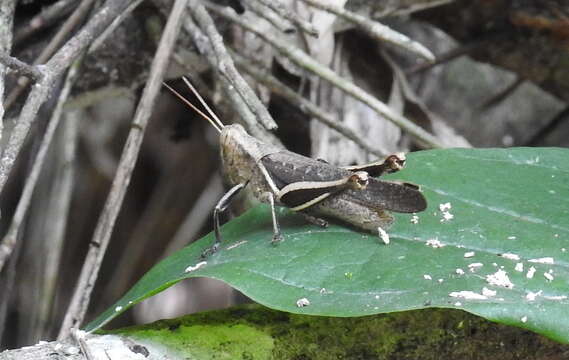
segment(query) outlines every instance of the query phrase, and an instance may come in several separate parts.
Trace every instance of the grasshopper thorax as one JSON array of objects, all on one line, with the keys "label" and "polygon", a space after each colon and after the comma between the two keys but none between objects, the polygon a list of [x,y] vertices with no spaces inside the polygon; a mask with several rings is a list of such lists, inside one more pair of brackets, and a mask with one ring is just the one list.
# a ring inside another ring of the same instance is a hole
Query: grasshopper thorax
[{"label": "grasshopper thorax", "polygon": [[262,167],[259,163],[262,157],[282,150],[277,147],[264,143],[249,135],[242,126],[238,124],[224,126],[220,135],[220,143],[221,157],[223,165],[224,177],[229,183],[234,185],[249,182],[254,193],[258,195],[271,190],[262,173]]}]

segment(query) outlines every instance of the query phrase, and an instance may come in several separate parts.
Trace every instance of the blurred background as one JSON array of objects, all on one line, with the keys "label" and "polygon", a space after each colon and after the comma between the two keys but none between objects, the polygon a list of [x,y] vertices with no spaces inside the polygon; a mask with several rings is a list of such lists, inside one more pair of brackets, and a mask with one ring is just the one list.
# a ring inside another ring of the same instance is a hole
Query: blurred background
[{"label": "blurred background", "polygon": [[[569,53],[569,5],[565,1],[495,0],[473,1],[431,0],[354,0],[329,2],[408,36],[433,52],[437,59],[433,64],[409,51],[372,37],[362,27],[324,10],[309,7],[304,1],[282,0],[282,6],[314,26],[320,34],[317,38],[295,28],[287,18],[279,18],[263,0],[217,1],[209,9],[238,67],[279,125],[276,135],[288,149],[336,164],[354,164],[376,159],[379,153],[422,150],[428,148],[368,107],[297,65],[267,43],[211,9],[219,6],[263,30],[268,34],[304,51],[426,130],[448,147],[568,146]],[[0,350],[56,338],[112,181],[171,3],[167,0],[142,1],[100,45],[83,58],[20,233],[15,251],[0,273]],[[225,190],[221,176],[217,133],[164,88],[154,108],[132,178],[114,230],[88,312],[87,321],[106,309],[160,259],[210,232],[213,207]],[[187,280],[144,302],[117,319],[111,326],[142,323],[199,311],[222,308],[248,300],[214,279]],[[12,56],[29,63],[35,62],[83,1],[49,0],[23,0],[14,2]],[[192,42],[191,28],[184,26],[168,69],[167,82],[195,102],[179,77],[187,73],[226,124],[241,121],[224,94],[223,83]],[[61,90],[59,85],[42,108],[0,198],[0,238],[6,235],[40,142]],[[4,148],[28,90],[14,74],[6,77],[4,100],[4,132],[0,145]],[[318,106],[327,116],[354,130],[368,146],[367,150],[322,123],[304,106],[299,106],[300,97]],[[88,9],[64,35],[65,40],[72,38],[103,2],[92,1]]]}]

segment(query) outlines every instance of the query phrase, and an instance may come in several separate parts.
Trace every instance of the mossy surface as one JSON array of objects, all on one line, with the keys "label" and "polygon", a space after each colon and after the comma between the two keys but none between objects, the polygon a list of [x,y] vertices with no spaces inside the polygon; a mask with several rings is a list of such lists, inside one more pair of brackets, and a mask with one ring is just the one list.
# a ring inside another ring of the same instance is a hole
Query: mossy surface
[{"label": "mossy surface", "polygon": [[569,346],[559,344],[531,332],[490,322],[462,311],[439,309],[422,310],[354,318],[338,318],[306,316],[275,311],[256,305],[247,305],[224,310],[190,315],[176,319],[159,321],[151,324],[121,329],[109,332],[135,338],[149,340],[163,345],[179,354],[181,358],[196,359],[386,359],[561,359],[569,358]]}]

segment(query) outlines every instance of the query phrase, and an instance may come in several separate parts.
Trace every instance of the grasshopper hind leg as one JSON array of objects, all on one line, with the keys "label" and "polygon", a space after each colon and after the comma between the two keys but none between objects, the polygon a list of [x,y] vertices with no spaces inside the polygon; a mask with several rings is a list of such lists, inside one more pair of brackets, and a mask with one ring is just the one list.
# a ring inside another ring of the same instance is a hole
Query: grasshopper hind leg
[{"label": "grasshopper hind leg", "polygon": [[221,233],[220,228],[220,216],[221,212],[225,211],[230,204],[233,199],[248,183],[243,183],[234,186],[230,190],[226,192],[218,202],[215,207],[213,215],[214,227],[215,240],[213,245],[203,251],[201,257],[206,258],[210,256],[216,252],[219,248],[222,241]]}]

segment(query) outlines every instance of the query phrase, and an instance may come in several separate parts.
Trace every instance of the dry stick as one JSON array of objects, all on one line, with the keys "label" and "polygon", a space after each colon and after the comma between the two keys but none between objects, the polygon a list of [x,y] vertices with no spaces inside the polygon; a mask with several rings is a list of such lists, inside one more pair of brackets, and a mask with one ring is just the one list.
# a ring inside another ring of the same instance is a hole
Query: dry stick
[{"label": "dry stick", "polygon": [[433,53],[423,45],[396,31],[382,24],[372,20],[364,16],[345,9],[341,7],[329,4],[321,0],[301,0],[309,5],[337,15],[354,24],[378,40],[385,41],[409,51],[422,57],[430,62],[434,61],[435,57]]},{"label": "dry stick", "polygon": [[14,43],[19,44],[33,34],[53,24],[58,20],[69,13],[76,4],[77,0],[59,0],[59,1],[46,7],[37,15],[27,22],[27,24],[16,30],[14,36]]},{"label": "dry stick", "polygon": [[208,4],[209,8],[217,13],[259,36],[262,39],[270,44],[296,64],[312,72],[318,76],[328,81],[345,92],[369,106],[385,118],[400,127],[418,140],[423,146],[435,148],[442,148],[444,147],[440,141],[432,135],[403,116],[396,113],[383,103],[373,96],[351,82],[344,79],[329,68],[323,65],[302,50],[289,44],[282,40],[273,37],[269,38],[262,30],[252,24],[248,23],[244,21],[233,13],[217,6]]},{"label": "dry stick", "polygon": [[223,195],[224,191],[223,182],[221,177],[216,170],[210,177],[210,181],[197,199],[181,224],[173,237],[168,243],[167,248],[163,251],[162,258],[164,258],[188,244],[188,242],[193,240],[198,236],[199,232],[206,220],[211,218],[212,209]]},{"label": "dry stick", "polygon": [[185,13],[186,0],[176,0],[173,6],[155,55],[152,64],[147,84],[144,89],[141,99],[135,113],[129,134],[125,144],[113,183],[95,230],[83,268],[59,334],[58,339],[63,339],[67,337],[71,329],[79,326],[82,322],[90,301],[91,294],[98,276],[98,272],[110,239],[115,222],[123,201],[138,155],[148,120],[151,114],[154,103],[159,92],[168,61],[180,29],[181,21]]},{"label": "dry stick", "polygon": [[236,69],[231,58],[228,53],[222,38],[217,29],[213,20],[203,5],[200,0],[188,0],[188,9],[197,24],[210,40],[211,47],[217,59],[217,65],[215,67],[223,77],[227,78],[237,91],[250,109],[257,117],[259,122],[268,130],[273,130],[278,127],[266,108],[254,92]]},{"label": "dry stick", "polygon": [[[285,8],[283,4],[279,1],[273,0],[252,0],[252,1],[256,1],[271,9],[281,17],[289,21],[308,34],[315,37],[319,37],[319,32],[313,24],[305,20],[298,14],[292,12]],[[249,3],[251,0],[248,0]]]},{"label": "dry stick", "polygon": [[287,33],[293,33],[297,30],[290,22],[286,20],[281,17],[276,13],[266,6],[263,6],[263,4],[254,1],[246,3],[246,7],[252,11],[260,17],[264,19],[273,25],[277,29],[282,32]]},{"label": "dry stick", "polygon": [[26,76],[35,81],[40,81],[44,74],[36,67],[28,64],[8,55],[4,52],[0,52],[0,63],[8,67],[14,72],[19,75]]},{"label": "dry stick", "polygon": [[78,124],[82,121],[79,117],[80,111],[75,110],[65,112],[60,131],[62,132],[60,140],[56,142],[59,151],[57,173],[53,187],[50,191],[49,212],[46,216],[45,242],[47,246],[42,288],[42,299],[39,310],[40,318],[44,319],[43,328],[39,332],[46,335],[53,327],[54,310],[53,305],[55,301],[56,288],[61,274],[60,269],[60,262],[64,249],[64,243],[74,185],[75,163],[76,150],[78,137]]},{"label": "dry stick", "polygon": [[[223,76],[218,76],[224,90],[228,96],[231,103],[236,112],[244,122],[252,135],[269,143],[282,146],[278,138],[259,125],[257,119],[245,102],[227,77]],[[208,62],[213,69],[219,69],[218,61],[212,49],[209,39],[194,22],[189,16],[184,21],[184,28],[191,36],[194,42],[202,54],[204,54]]]},{"label": "dry stick", "polygon": [[[0,2],[0,54],[6,54],[10,53],[12,46],[12,32],[14,15],[16,0],[9,0]],[[2,139],[3,127],[4,108],[2,104],[2,99],[4,98],[5,76],[7,72],[5,67],[0,64],[0,145]],[[0,152],[1,154],[1,147]]]},{"label": "dry stick", "polygon": [[125,11],[129,5],[129,1],[120,1],[108,0],[88,22],[81,31],[66,43],[49,61],[46,65],[37,65],[38,70],[44,73],[42,80],[34,85],[26,101],[15,126],[0,159],[0,196],[10,172],[40,107],[47,98],[52,85],[63,72],[91,43],[101,33],[112,23],[115,18]]},{"label": "dry stick", "polygon": [[232,54],[235,62],[240,67],[257,81],[268,87],[275,93],[285,98],[297,106],[302,111],[313,117],[327,126],[335,130],[350,140],[366,151],[376,156],[380,157],[385,156],[388,152],[387,150],[379,147],[379,145],[372,146],[363,141],[361,136],[358,136],[353,130],[342,123],[336,120],[328,113],[309,100],[304,98],[295,91],[285,85],[276,78],[270,74],[269,70],[253,64],[241,55],[234,52]]},{"label": "dry stick", "polygon": [[[76,9],[70,17],[65,22],[48,44],[42,51],[38,57],[34,62],[33,65],[37,65],[42,64],[50,58],[65,40],[69,34],[81,21],[86,15],[94,1],[95,0],[82,0],[81,4]],[[4,104],[6,108],[10,108],[11,106],[25,89],[29,83],[29,80],[25,78],[21,78],[18,82],[18,86],[9,93]]]},{"label": "dry stick", "polygon": [[21,225],[28,210],[31,203],[32,196],[50,145],[60,120],[64,103],[69,95],[72,84],[77,75],[78,63],[76,63],[70,70],[66,78],[64,86],[60,95],[56,106],[46,130],[30,172],[27,179],[9,228],[0,245],[0,271],[1,271],[7,258],[11,255],[16,243]]}]

